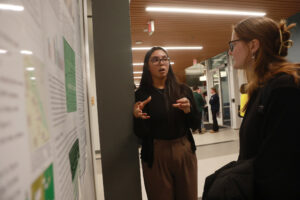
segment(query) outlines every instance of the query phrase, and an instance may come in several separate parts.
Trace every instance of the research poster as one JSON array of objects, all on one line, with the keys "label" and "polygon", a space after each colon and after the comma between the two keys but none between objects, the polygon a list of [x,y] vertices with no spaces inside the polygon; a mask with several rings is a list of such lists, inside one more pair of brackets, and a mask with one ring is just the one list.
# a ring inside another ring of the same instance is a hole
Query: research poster
[{"label": "research poster", "polygon": [[[93,164],[86,161],[91,149],[88,142],[89,133],[87,117],[87,110],[85,60],[83,14],[83,0],[0,0],[0,7],[0,138],[0,200],[64,200],[83,199],[81,185],[82,180],[90,185],[94,184],[92,176],[87,177],[85,169]],[[88,192],[95,198],[93,186]]]}]

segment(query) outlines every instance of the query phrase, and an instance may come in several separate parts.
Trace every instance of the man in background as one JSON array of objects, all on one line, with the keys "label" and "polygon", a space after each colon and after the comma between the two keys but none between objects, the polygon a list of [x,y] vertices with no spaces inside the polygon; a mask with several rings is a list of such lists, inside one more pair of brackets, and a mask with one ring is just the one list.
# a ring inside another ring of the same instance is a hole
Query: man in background
[{"label": "man in background", "polygon": [[203,98],[201,94],[200,88],[198,86],[194,85],[193,88],[193,94],[196,104],[198,112],[199,118],[199,120],[200,118],[198,128],[195,130],[193,130],[194,132],[195,133],[199,132],[197,133],[201,134],[202,132],[201,127],[202,129],[202,114],[203,108],[205,103]]}]

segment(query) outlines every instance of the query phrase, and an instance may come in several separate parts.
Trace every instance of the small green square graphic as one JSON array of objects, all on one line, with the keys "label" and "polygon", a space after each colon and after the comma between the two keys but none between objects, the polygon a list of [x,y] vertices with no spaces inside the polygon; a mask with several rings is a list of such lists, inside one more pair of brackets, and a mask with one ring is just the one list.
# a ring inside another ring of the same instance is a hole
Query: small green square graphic
[{"label": "small green square graphic", "polygon": [[69,158],[71,170],[72,177],[72,181],[74,181],[74,180],[78,167],[80,155],[79,145],[79,141],[77,138],[73,145],[69,153]]},{"label": "small green square graphic", "polygon": [[75,112],[77,109],[76,90],[76,76],[75,57],[75,53],[67,41],[63,37],[64,47],[64,54],[65,74],[65,78],[66,96],[67,112]]}]

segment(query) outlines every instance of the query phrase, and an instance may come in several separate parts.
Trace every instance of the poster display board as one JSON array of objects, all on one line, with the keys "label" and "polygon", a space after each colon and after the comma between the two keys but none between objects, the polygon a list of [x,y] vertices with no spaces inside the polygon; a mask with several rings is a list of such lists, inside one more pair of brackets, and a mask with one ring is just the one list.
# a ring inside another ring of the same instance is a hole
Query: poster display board
[{"label": "poster display board", "polygon": [[[62,200],[75,199],[95,199],[94,178],[92,173],[87,174],[87,168],[91,168],[92,164],[87,158],[91,154],[90,150],[86,90],[86,77],[85,68],[83,12],[82,0],[0,0],[0,134],[0,200],[52,200],[57,199]],[[81,188],[83,183],[92,187],[82,194]],[[90,193],[89,198],[81,196],[86,193]]]}]

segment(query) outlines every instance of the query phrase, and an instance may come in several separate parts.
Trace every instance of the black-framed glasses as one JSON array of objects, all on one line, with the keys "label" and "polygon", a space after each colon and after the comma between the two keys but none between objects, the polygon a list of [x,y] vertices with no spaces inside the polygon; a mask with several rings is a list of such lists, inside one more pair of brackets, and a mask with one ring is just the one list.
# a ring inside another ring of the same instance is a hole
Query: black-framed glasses
[{"label": "black-framed glasses", "polygon": [[233,51],[235,46],[234,43],[238,41],[241,41],[241,39],[237,39],[235,40],[229,41],[228,45],[229,43],[229,48],[231,52]]},{"label": "black-framed glasses", "polygon": [[159,65],[161,62],[162,64],[169,63],[170,62],[170,58],[168,57],[164,57],[160,58],[155,56],[156,57],[152,57],[150,60],[153,65]]}]

